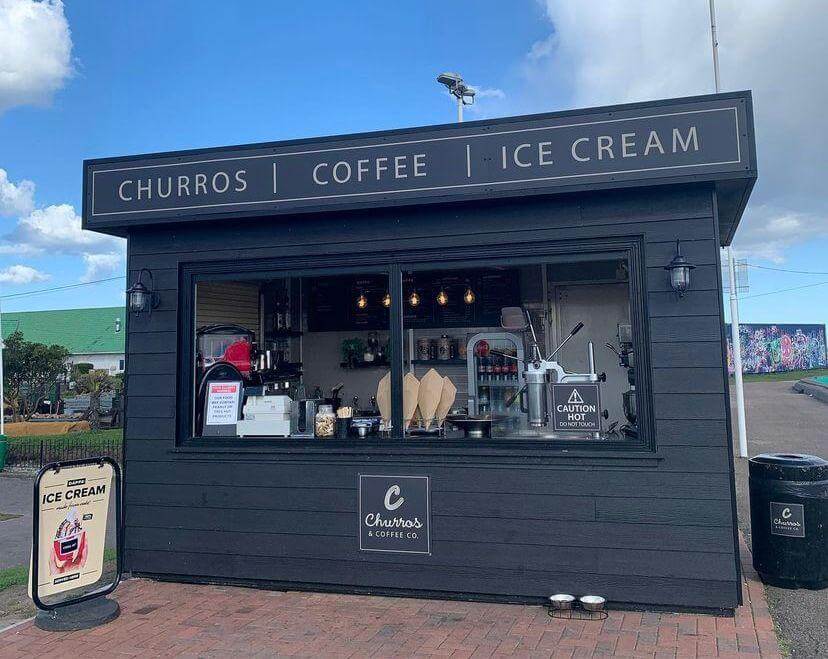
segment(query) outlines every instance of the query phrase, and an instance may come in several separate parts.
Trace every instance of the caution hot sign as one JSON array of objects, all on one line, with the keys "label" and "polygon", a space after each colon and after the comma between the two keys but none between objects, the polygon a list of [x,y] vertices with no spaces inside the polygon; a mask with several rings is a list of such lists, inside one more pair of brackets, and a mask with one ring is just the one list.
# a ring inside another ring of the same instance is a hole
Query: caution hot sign
[{"label": "caution hot sign", "polygon": [[601,428],[601,413],[599,385],[588,383],[581,383],[577,384],[552,384],[553,412],[553,430],[560,431],[600,432]]}]

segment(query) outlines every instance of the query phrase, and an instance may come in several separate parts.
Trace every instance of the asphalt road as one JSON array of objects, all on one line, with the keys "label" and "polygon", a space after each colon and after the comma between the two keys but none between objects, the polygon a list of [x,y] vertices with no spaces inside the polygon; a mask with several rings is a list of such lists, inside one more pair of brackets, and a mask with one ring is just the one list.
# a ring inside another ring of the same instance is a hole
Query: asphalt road
[{"label": "asphalt road", "polygon": [[[745,384],[746,418],[748,434],[748,452],[750,456],[768,452],[788,452],[813,454],[828,459],[828,404],[792,391],[792,382],[753,382]],[[828,588],[820,591],[782,589],[771,586],[765,586],[772,616],[780,631],[783,645],[787,647],[793,657],[828,657]],[[739,525],[749,540],[750,533],[747,460],[736,458],[736,482]],[[734,442],[737,442],[735,426],[736,421],[735,396],[731,396],[734,426]],[[738,443],[734,451],[738,456]]]},{"label": "asphalt road", "polygon": [[32,477],[16,476],[10,476],[4,471],[0,476],[0,513],[21,516],[0,522],[0,569],[19,566],[28,563],[31,544],[32,481]]}]

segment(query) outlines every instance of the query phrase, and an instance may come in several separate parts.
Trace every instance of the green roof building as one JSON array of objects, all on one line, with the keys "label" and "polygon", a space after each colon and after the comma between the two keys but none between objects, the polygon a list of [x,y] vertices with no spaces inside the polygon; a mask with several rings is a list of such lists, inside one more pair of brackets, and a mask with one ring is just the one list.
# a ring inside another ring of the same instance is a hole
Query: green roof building
[{"label": "green roof building", "polygon": [[70,363],[91,363],[95,369],[105,369],[112,373],[122,372],[124,368],[126,310],[122,307],[93,308],[2,313],[2,335],[4,340],[16,330],[21,331],[26,340],[50,345],[57,344],[66,347],[70,354]]}]

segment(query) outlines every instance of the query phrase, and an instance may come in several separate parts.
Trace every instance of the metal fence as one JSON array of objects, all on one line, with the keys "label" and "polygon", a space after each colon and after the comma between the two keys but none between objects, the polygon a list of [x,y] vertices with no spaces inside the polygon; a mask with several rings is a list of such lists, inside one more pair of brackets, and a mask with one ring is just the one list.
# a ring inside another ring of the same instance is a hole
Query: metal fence
[{"label": "metal fence", "polygon": [[6,460],[8,466],[32,468],[39,468],[52,462],[61,462],[96,457],[108,456],[121,464],[123,455],[123,440],[119,437],[110,438],[88,437],[73,437],[70,433],[58,438],[39,439],[38,437],[10,438]]}]

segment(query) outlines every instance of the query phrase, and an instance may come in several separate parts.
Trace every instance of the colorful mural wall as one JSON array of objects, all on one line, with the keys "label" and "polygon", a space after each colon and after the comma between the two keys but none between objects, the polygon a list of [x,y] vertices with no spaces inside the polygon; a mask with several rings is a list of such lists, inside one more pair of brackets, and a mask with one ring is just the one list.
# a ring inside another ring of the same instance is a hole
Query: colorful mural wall
[{"label": "colorful mural wall", "polygon": [[[821,368],[828,368],[828,351],[826,347],[826,332],[825,325],[763,324],[740,324],[740,333],[743,373],[762,373]],[[734,371],[732,361],[732,346],[730,338],[730,325],[727,329],[728,370],[731,375]]]}]

